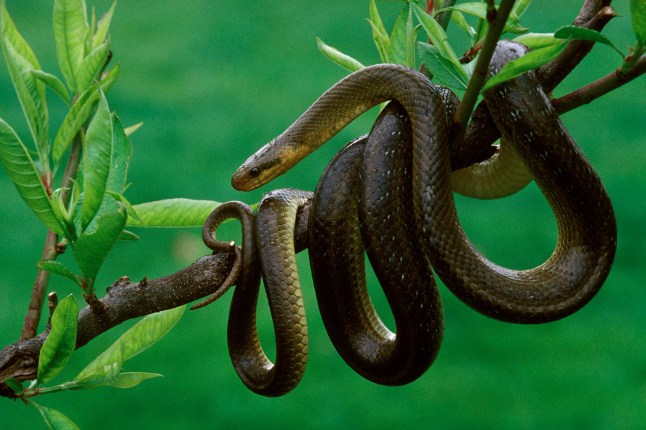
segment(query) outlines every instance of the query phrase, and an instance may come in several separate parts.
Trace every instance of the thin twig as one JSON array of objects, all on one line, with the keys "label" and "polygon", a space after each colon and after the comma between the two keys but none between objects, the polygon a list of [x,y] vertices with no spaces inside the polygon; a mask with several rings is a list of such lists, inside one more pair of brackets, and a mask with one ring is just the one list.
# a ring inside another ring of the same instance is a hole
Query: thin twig
[{"label": "thin twig", "polygon": [[503,0],[497,10],[494,5],[489,9],[487,18],[489,27],[472,76],[468,84],[463,98],[459,105],[453,121],[452,130],[452,136],[459,140],[463,134],[465,130],[481,89],[485,82],[488,72],[489,64],[494,52],[497,43],[503,31],[506,22],[516,0]]},{"label": "thin twig", "polygon": [[[32,289],[31,296],[23,326],[20,338],[21,340],[30,339],[36,335],[40,321],[42,311],[43,303],[45,299],[50,273],[39,268]],[[61,186],[63,190],[61,194],[61,199],[66,207],[69,203],[71,195],[69,189],[73,181],[76,178],[80,161],[80,157],[82,145],[82,131],[80,131],[74,139],[62,180]],[[48,230],[41,259],[55,260],[64,248],[57,246],[59,238],[57,234]]]},{"label": "thin twig", "polygon": [[[27,312],[24,322],[20,338],[21,340],[30,339],[36,335],[42,310],[42,306],[46,292],[46,287],[51,273],[39,269],[36,276],[32,290]],[[46,237],[44,248],[41,257],[43,259],[53,259],[58,255],[57,251],[58,235],[52,231],[48,231]]]},{"label": "thin twig", "polygon": [[616,89],[638,77],[646,72],[646,56],[641,56],[632,69],[627,72],[622,72],[620,68],[593,82],[553,101],[553,105],[556,111],[560,114],[570,111],[590,102]]}]

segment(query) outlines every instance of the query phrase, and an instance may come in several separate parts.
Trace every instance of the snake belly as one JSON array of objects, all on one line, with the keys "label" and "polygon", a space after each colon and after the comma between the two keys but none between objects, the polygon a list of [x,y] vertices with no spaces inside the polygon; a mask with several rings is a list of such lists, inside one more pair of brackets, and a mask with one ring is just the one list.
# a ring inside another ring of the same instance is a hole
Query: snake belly
[{"label": "snake belly", "polygon": [[[417,246],[414,229],[405,219],[405,192],[386,195],[376,191],[386,182],[395,187],[399,184],[410,192],[410,157],[405,156],[410,150],[410,126],[406,127],[408,119],[393,106],[386,107],[368,137],[359,138],[344,147],[328,165],[316,188],[309,219],[309,249],[310,263],[319,309],[329,337],[342,358],[359,374],[371,381],[388,385],[404,385],[420,377],[433,362],[439,350],[443,333],[443,317],[440,298],[431,270]],[[396,333],[391,332],[381,321],[372,304],[367,291],[364,256],[364,242],[370,260],[390,306],[395,321]],[[393,122],[401,126],[402,133],[392,135]],[[386,236],[395,240],[384,244]],[[398,177],[398,182],[390,182],[392,176]]]}]

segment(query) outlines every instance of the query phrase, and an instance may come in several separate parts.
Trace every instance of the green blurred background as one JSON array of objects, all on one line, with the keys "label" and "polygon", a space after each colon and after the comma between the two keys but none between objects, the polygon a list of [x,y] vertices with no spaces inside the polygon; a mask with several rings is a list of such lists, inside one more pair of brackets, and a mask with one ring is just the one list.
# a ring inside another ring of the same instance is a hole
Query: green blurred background
[{"label": "green blurred background", "polygon": [[[363,380],[339,358],[326,336],[317,311],[305,253],[299,256],[309,320],[311,352],[306,376],[296,390],[281,399],[267,399],[249,392],[238,379],[229,361],[226,345],[226,323],[230,294],[206,309],[188,313],[162,342],[126,364],[126,370],[160,372],[165,378],[148,381],[133,390],[99,389],[38,398],[39,403],[61,410],[83,428],[328,428],[334,424],[362,428],[646,428],[645,296],[646,225],[645,156],[646,79],[642,78],[562,118],[604,180],[615,207],[620,235],[614,269],[599,295],[580,312],[564,320],[540,326],[520,326],[490,320],[465,307],[442,286],[446,320],[445,341],[436,363],[421,379],[405,387],[382,387]],[[254,202],[267,190],[287,186],[312,189],[328,159],[348,140],[368,130],[374,112],[352,124],[324,149],[266,188],[246,195],[230,188],[229,177],[241,161],[292,122],[315,98],[346,73],[322,57],[316,49],[315,36],[369,64],[378,62],[367,21],[368,0],[245,2],[213,0],[143,0],[119,2],[111,29],[114,59],[123,69],[109,96],[110,104],[127,126],[142,121],[145,125],[133,137],[135,152],[127,197],[134,203],[176,197]],[[486,202],[457,199],[461,218],[473,241],[494,261],[516,268],[528,268],[540,263],[553,251],[557,228],[548,207],[534,185],[526,190],[504,201]],[[3,171],[0,175],[1,215],[0,344],[5,345],[18,339],[45,233],[19,198]],[[122,275],[153,278],[174,272],[207,253],[196,229],[178,230],[139,230],[141,241],[118,243],[97,285],[107,285]],[[55,62],[50,1],[7,0],[9,11],[46,70],[60,75]],[[573,20],[580,0],[538,0],[523,19],[536,32],[548,32]],[[619,57],[607,47],[598,47],[556,92],[561,95],[607,73],[618,65]],[[3,428],[45,428],[36,410],[4,399],[0,401],[0,422]],[[28,133],[4,65],[0,69],[0,114],[27,140]],[[74,375],[123,331],[127,324],[100,337],[76,353],[61,380]],[[608,26],[607,33],[622,50],[633,43],[626,0],[614,2],[621,15]],[[396,1],[379,2],[386,25],[390,27],[401,5]],[[64,116],[63,106],[49,93],[53,125]],[[260,311],[264,344],[272,343],[265,306]],[[62,297],[75,289],[57,277],[50,284]],[[103,13],[110,1],[88,2]],[[379,291],[374,299],[388,320]],[[62,258],[73,265],[69,254]]]}]

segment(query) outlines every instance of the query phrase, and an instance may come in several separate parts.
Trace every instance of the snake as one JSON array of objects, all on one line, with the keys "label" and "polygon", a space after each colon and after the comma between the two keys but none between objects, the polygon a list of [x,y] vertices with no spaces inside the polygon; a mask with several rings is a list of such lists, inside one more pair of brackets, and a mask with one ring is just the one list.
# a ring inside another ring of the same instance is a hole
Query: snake
[{"label": "snake", "polygon": [[[387,101],[395,101],[400,104],[410,122],[410,159],[411,187],[410,196],[404,197],[402,206],[410,217],[402,224],[411,224],[417,240],[415,244],[446,286],[462,301],[480,313],[499,320],[518,323],[542,323],[560,319],[578,310],[595,296],[610,271],[616,247],[616,223],[610,200],[598,176],[562,123],[531,71],[498,85],[483,93],[495,123],[504,139],[522,160],[553,210],[558,225],[558,239],[554,252],[544,263],[532,269],[514,270],[497,265],[483,256],[468,239],[459,222],[452,193],[451,183],[449,123],[440,90],[423,74],[404,66],[382,64],[367,67],[351,74],[330,88],[288,128],[244,162],[234,174],[232,180],[233,188],[244,191],[255,189],[283,174],[330,139],[356,117],[372,107]],[[508,62],[526,53],[526,47],[510,41],[500,41],[490,65],[490,74],[495,74]],[[327,319],[326,330],[340,333],[350,339],[357,324],[350,321],[350,315],[336,319]],[[339,248],[334,241],[340,235],[345,240],[357,240],[355,229],[318,239],[331,249]],[[411,296],[395,292],[387,298],[392,306],[410,307]],[[385,180],[379,193],[383,196],[402,193],[400,188]],[[387,254],[392,242],[378,239],[370,246]],[[349,340],[349,355],[372,343]],[[372,320],[378,337],[385,332],[379,321]],[[289,221],[283,230],[293,229],[293,222]],[[266,236],[267,241],[278,240],[277,236]],[[269,266],[280,258],[269,257]],[[386,333],[389,343],[393,337]]]}]

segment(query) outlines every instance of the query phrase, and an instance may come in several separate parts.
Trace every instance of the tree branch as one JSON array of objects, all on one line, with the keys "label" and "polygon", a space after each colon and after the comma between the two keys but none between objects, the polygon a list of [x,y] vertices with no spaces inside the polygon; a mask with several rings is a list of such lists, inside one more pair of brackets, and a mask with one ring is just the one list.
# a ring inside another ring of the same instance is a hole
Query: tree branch
[{"label": "tree branch", "polygon": [[558,113],[561,114],[570,111],[590,102],[627,83],[646,72],[646,56],[643,56],[638,59],[633,68],[626,72],[622,72],[620,68],[597,80],[560,98],[553,101],[553,105]]},{"label": "tree branch", "polygon": [[[86,307],[79,313],[76,348],[80,348],[102,333],[130,319],[183,305],[213,293],[217,291],[231,270],[235,260],[235,253],[207,255],[188,267],[168,276],[151,280],[144,279],[139,282],[132,282],[126,277],[120,279],[107,289],[107,293],[101,301],[105,312],[97,313]],[[48,330],[37,336],[19,341],[6,347],[0,351],[0,396],[14,397],[13,391],[3,382],[12,377],[20,381],[35,379],[37,374],[39,352],[48,334]]]},{"label": "tree branch", "polygon": [[[495,151],[493,144],[500,136],[487,107],[486,102],[481,102],[474,111],[470,122],[462,139],[457,136],[453,143],[452,169],[459,169],[490,158]],[[572,40],[558,57],[538,70],[537,75],[541,84],[550,91],[554,88],[574,69],[593,47],[594,42],[578,40]],[[616,15],[613,8],[609,7],[610,0],[586,0],[573,23],[575,25],[600,31]]]}]

